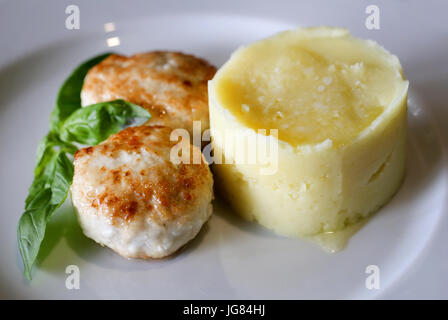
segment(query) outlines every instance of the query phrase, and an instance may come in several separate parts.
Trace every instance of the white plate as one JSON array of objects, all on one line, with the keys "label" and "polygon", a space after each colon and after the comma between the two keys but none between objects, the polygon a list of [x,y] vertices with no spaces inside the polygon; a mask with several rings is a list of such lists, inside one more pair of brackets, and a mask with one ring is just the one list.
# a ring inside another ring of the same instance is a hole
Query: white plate
[{"label": "white plate", "polygon": [[[80,9],[80,30],[65,29],[66,8],[72,1],[30,1],[0,1],[0,142],[0,197],[2,208],[0,219],[0,298],[192,298],[196,299],[239,298],[448,298],[446,283],[448,230],[446,213],[448,206],[447,196],[448,82],[448,28],[446,22],[448,3],[425,1],[376,2],[380,10],[380,30],[368,30],[365,25],[367,2],[359,1],[271,1],[109,1],[105,2],[75,1]],[[160,261],[126,261],[108,249],[102,248],[83,236],[68,205],[58,211],[50,225],[38,268],[31,283],[24,280],[16,242],[16,228],[32,176],[36,146],[48,128],[48,120],[59,87],[64,79],[78,63],[91,56],[108,50],[106,39],[119,36],[120,45],[111,49],[125,54],[154,49],[180,50],[202,56],[219,67],[238,46],[287,28],[322,24],[348,27],[357,36],[374,39],[398,56],[411,83],[409,98],[409,158],[407,177],[400,193],[352,238],[346,250],[338,254],[326,254],[316,247],[302,241],[277,236],[256,225],[243,222],[217,200],[213,217],[200,234],[186,249],[172,258]],[[67,265],[78,265],[81,272],[79,290],[68,290],[65,285]],[[367,265],[377,265],[380,269],[380,290],[368,290],[365,285]],[[104,23],[115,23],[115,31],[105,32]]]}]

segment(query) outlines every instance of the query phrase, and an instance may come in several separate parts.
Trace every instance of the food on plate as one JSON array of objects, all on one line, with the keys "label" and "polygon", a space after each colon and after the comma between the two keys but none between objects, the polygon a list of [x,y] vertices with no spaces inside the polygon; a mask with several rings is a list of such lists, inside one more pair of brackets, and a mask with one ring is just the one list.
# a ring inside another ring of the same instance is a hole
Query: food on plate
[{"label": "food on plate", "polygon": [[[137,54],[129,57],[116,54],[99,55],[81,64],[62,85],[50,121],[50,130],[39,145],[34,177],[18,227],[18,241],[26,277],[31,279],[32,268],[45,235],[46,226],[52,215],[65,200],[69,190],[83,231],[87,236],[127,258],[161,258],[172,254],[195,237],[212,213],[213,177],[198,144],[192,146],[189,140],[171,141],[173,129],[183,128],[193,135],[194,121],[200,121],[202,133],[210,127],[213,141],[213,152],[205,147],[214,165],[218,189],[240,215],[285,235],[311,238],[325,247],[340,247],[366,217],[386,203],[397,190],[404,176],[406,152],[406,101],[408,85],[397,58],[374,42],[354,38],[345,29],[318,27],[284,32],[239,49],[219,71],[203,59],[182,53],[157,51]],[[182,150],[182,161],[172,161],[173,150]],[[255,155],[255,162],[242,162]],[[221,154],[224,161],[216,161]]]},{"label": "food on plate", "polygon": [[[208,165],[203,161],[199,164],[173,164],[170,158],[171,148],[178,142],[170,140],[171,128],[160,126],[141,126],[128,128],[112,136],[98,145],[82,149],[75,154],[73,183],[71,187],[71,193],[73,204],[76,209],[80,224],[86,236],[103,245],[111,248],[122,256],[128,258],[161,258],[172,254],[194,237],[212,214],[213,179]],[[184,140],[180,143],[190,143]]]},{"label": "food on plate", "polygon": [[[287,31],[238,49],[216,74],[209,86],[210,122],[215,152],[223,153],[223,164],[214,164],[215,184],[235,210],[246,219],[258,221],[262,225],[282,235],[304,237],[341,230],[361,220],[384,205],[398,189],[404,177],[406,152],[406,114],[408,85],[398,59],[376,43],[352,37],[346,29],[317,27]],[[277,165],[273,174],[262,174],[260,168],[266,166],[265,159],[259,159],[253,164],[234,161],[238,155],[236,150],[249,150],[248,140],[236,139],[235,145],[227,144],[216,132],[223,131],[238,136],[243,129],[256,138],[257,153],[273,137],[278,142]],[[278,138],[269,135],[269,129],[278,129]],[[266,129],[265,133],[259,133],[258,129]]]},{"label": "food on plate", "polygon": [[[17,236],[25,277],[32,279],[32,269],[44,238],[47,224],[56,210],[65,200],[71,185],[75,170],[75,183],[72,188],[75,205],[78,209],[80,221],[85,233],[101,244],[109,246],[125,257],[161,257],[171,254],[196,235],[211,213],[212,186],[213,182],[209,167],[203,163],[201,151],[188,143],[194,163],[199,153],[199,164],[174,164],[169,162],[169,149],[176,141],[171,142],[169,133],[175,128],[183,128],[192,131],[193,120],[201,121],[203,131],[208,128],[207,80],[215,74],[215,68],[203,60],[184,54],[172,52],[149,52],[128,57],[107,53],[93,58],[79,65],[61,87],[50,121],[50,131],[42,140],[38,148],[34,179],[25,202],[25,210],[19,221]],[[101,144],[105,139],[130,125],[141,125],[150,118],[153,113],[156,119],[147,126],[124,130]],[[76,153],[75,169],[71,156]],[[94,147],[77,150],[80,145]],[[86,208],[88,202],[96,207]],[[173,127],[162,127],[162,123]]]},{"label": "food on plate", "polygon": [[191,136],[193,129],[193,120],[201,121],[202,132],[209,128],[209,118],[207,88],[207,82],[212,78],[216,71],[214,67],[204,60],[191,55],[175,52],[154,51],[154,52],[141,53],[128,57],[116,54],[112,54],[90,70],[85,79],[81,95],[82,99],[82,106],[115,99],[123,99],[146,108],[152,115],[149,125],[164,125],[173,128],[183,128],[188,130]]}]

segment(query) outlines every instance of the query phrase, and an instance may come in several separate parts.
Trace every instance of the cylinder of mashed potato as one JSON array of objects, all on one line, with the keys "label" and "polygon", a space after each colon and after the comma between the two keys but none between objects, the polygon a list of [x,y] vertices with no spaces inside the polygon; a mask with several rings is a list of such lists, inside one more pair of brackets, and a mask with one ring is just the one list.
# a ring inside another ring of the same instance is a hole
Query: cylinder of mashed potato
[{"label": "cylinder of mashed potato", "polygon": [[[210,123],[215,155],[214,166],[216,186],[239,215],[247,219],[254,220],[280,234],[291,236],[305,236],[340,230],[377,210],[391,198],[400,186],[405,172],[406,138],[406,106],[408,85],[397,58],[374,42],[355,38],[346,29],[319,27],[292,30],[278,34],[235,51],[209,84]],[[275,145],[263,156],[266,145]]]}]

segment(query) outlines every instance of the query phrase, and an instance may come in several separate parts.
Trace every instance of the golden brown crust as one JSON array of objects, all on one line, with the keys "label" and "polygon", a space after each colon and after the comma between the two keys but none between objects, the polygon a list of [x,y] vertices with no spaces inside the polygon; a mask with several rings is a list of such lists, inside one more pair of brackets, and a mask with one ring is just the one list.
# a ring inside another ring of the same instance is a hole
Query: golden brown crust
[{"label": "golden brown crust", "polygon": [[88,205],[96,209],[102,214],[108,214],[114,224],[131,222],[136,216],[143,215],[161,223],[174,220],[183,221],[182,213],[193,207],[200,199],[202,193],[206,190],[210,192],[212,181],[210,170],[204,162],[200,164],[173,164],[170,160],[170,149],[177,143],[170,141],[171,128],[160,126],[141,126],[128,128],[114,135],[99,145],[82,149],[75,154],[75,171],[74,184],[78,192],[85,192],[84,199],[88,200]]},{"label": "golden brown crust", "polygon": [[202,130],[209,128],[207,83],[215,74],[217,69],[204,60],[196,57],[178,52],[171,52],[156,51],[137,54],[129,57],[112,54],[90,70],[85,78],[82,93],[83,105],[116,99],[123,99],[144,107],[151,113],[150,125],[159,124],[169,126],[173,128],[184,128],[192,132],[192,121],[197,120],[202,121]]}]

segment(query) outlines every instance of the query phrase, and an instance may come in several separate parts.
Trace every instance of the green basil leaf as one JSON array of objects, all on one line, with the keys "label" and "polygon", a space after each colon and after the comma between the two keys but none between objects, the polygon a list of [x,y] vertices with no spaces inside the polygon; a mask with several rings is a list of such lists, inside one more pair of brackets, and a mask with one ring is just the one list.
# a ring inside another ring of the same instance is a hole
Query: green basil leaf
[{"label": "green basil leaf", "polygon": [[90,59],[78,66],[66,80],[60,89],[57,97],[56,106],[50,117],[50,125],[52,131],[58,130],[59,125],[72,113],[81,107],[81,97],[80,95],[84,81],[84,79],[88,71],[94,66],[110,55],[112,53],[105,53]]},{"label": "green basil leaf", "polygon": [[36,196],[34,200],[37,204],[36,206],[32,206],[32,209],[26,210],[22,215],[19,221],[18,230],[18,238],[19,250],[23,260],[25,276],[31,281],[31,273],[32,267],[39,251],[40,246],[45,234],[46,225],[49,217],[57,207],[54,205],[50,205],[51,191],[50,189],[42,189]]},{"label": "green basil leaf", "polygon": [[141,107],[123,100],[115,100],[113,101],[105,102],[91,105],[78,110],[71,114],[64,122],[60,129],[60,136],[63,141],[75,142],[88,145],[95,145],[103,141],[112,134],[116,133],[124,128],[125,126],[130,124],[130,119],[141,119],[148,120],[151,116],[149,112]]},{"label": "green basil leaf", "polygon": [[73,176],[73,164],[67,157],[66,153],[62,151],[56,151],[50,148],[52,157],[48,159],[45,167],[40,174],[36,176],[31,187],[26,202],[25,211],[19,221],[18,230],[18,237],[19,249],[23,260],[25,276],[31,280],[31,270],[39,251],[40,245],[44,238],[47,223],[54,212],[66,199]]}]

